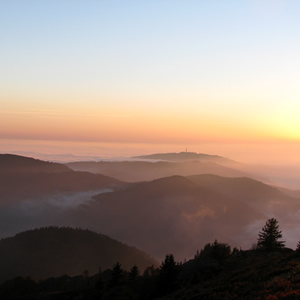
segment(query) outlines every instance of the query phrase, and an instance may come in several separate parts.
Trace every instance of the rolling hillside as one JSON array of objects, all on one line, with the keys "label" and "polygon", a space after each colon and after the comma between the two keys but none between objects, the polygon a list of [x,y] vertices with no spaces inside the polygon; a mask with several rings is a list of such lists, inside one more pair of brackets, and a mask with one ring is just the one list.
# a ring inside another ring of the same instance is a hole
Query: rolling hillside
[{"label": "rolling hillside", "polygon": [[247,226],[256,220],[260,219],[264,220],[265,216],[242,201],[228,197],[206,188],[199,187],[188,179],[181,176],[174,176],[155,180],[151,182],[142,182],[111,193],[100,194],[94,197],[94,201],[88,205],[84,205],[64,217],[77,222],[83,227],[97,228],[108,235],[131,244],[137,245],[141,249],[146,250],[157,258],[161,258],[170,251],[174,251],[175,255],[181,259],[188,258],[200,247],[214,239],[228,240],[233,244]]},{"label": "rolling hillside", "polygon": [[230,178],[212,175],[196,175],[187,177],[193,182],[199,186],[211,189],[223,194],[232,198],[238,199],[259,210],[265,213],[273,214],[284,217],[286,215],[296,210],[300,209],[300,201],[291,196],[292,192],[286,189],[284,190],[268,185],[253,179],[244,177],[234,178]]},{"label": "rolling hillside", "polygon": [[87,191],[113,187],[117,185],[121,185],[121,181],[98,174],[93,174],[86,172],[78,172],[70,171],[72,172],[60,173],[21,173],[0,174],[0,205],[16,203],[22,200],[35,199],[54,195]]},{"label": "rolling hillside", "polygon": [[55,195],[69,193],[81,192],[93,190],[98,190],[104,188],[109,188],[123,184],[119,180],[98,174],[93,174],[86,172],[75,172],[63,164],[50,163],[25,157],[13,155],[0,155],[0,205],[9,205],[23,200],[34,199]]},{"label": "rolling hillside", "polygon": [[104,161],[94,162],[77,162],[67,163],[67,166],[76,171],[84,171],[106,175],[123,181],[129,182],[148,181],[170,176],[177,175],[185,176],[203,174],[216,174],[221,176],[238,177],[247,175],[248,174],[210,161],[203,162],[198,160],[193,161],[177,162],[158,161],[160,162],[133,161],[111,162]]}]

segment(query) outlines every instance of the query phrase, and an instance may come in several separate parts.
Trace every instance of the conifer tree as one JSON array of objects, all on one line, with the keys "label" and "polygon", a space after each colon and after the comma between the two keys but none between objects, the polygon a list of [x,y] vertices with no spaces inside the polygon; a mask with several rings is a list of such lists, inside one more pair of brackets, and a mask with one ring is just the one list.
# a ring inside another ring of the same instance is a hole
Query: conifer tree
[{"label": "conifer tree", "polygon": [[178,264],[175,260],[173,255],[172,254],[168,254],[165,258],[160,267],[159,284],[159,293],[162,295],[169,293],[175,290],[177,285],[177,277],[180,270],[180,264]]},{"label": "conifer tree", "polygon": [[121,265],[118,261],[116,264],[114,264],[112,272],[111,284],[112,286],[116,286],[120,284],[121,282],[122,276],[123,278],[124,271],[121,267]]},{"label": "conifer tree", "polygon": [[135,264],[131,269],[129,275],[129,280],[133,280],[137,278],[139,275],[139,270],[137,266]]},{"label": "conifer tree", "polygon": [[274,251],[280,249],[284,247],[284,241],[278,241],[278,239],[282,238],[282,232],[279,228],[278,221],[274,218],[270,218],[272,219],[268,219],[265,225],[259,233],[258,242],[257,244],[258,248],[263,250],[270,251]]}]

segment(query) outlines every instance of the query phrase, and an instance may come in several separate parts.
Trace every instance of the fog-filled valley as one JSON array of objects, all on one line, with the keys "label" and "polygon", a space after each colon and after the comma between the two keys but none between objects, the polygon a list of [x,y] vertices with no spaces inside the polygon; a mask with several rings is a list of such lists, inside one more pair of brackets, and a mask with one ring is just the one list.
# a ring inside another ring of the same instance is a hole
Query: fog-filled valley
[{"label": "fog-filled valley", "polygon": [[[182,153],[167,153],[128,158],[123,160],[70,162],[63,164],[10,154],[0,154],[0,262],[2,267],[0,273],[0,293],[4,293],[1,283],[20,277],[47,280],[55,276],[76,290],[84,281],[90,280],[90,286],[97,286],[101,277],[110,292],[113,271],[118,261],[129,275],[133,266],[139,269],[144,279],[157,277],[159,263],[170,254],[179,262],[184,262],[182,276],[193,276],[193,270],[198,270],[196,258],[200,250],[208,247],[233,247],[236,254],[257,247],[258,234],[266,221],[275,218],[280,224],[287,253],[296,248],[299,241],[300,209],[300,192],[285,185],[275,185],[266,168],[258,168],[214,155],[180,152]],[[147,286],[146,291],[156,291],[162,289],[158,286]],[[275,174],[276,168],[269,167]],[[209,272],[215,267],[209,265]]]},{"label": "fog-filled valley", "polygon": [[[138,157],[138,161],[106,162],[80,162],[63,164],[53,163],[15,155],[0,155],[1,170],[0,175],[1,189],[0,216],[1,222],[0,233],[1,239],[25,230],[46,226],[67,226],[92,230],[109,236],[127,244],[137,247],[160,261],[166,253],[173,253],[178,260],[190,259],[198,249],[215,239],[225,241],[238,248],[249,249],[256,241],[258,232],[267,218],[274,217],[278,219],[283,230],[287,246],[295,249],[298,239],[298,233],[300,205],[300,195],[299,191],[266,184],[269,179],[258,172],[245,172],[245,165],[215,156],[206,156],[195,160],[195,153],[177,153],[176,160],[163,160],[157,155],[153,162],[147,157]],[[168,159],[173,155],[169,155],[162,158]]]}]

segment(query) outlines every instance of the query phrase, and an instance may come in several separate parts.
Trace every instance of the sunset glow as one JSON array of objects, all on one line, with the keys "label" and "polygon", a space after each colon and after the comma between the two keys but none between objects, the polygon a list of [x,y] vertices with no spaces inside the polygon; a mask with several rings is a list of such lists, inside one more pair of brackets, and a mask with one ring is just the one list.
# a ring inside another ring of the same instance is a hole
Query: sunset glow
[{"label": "sunset glow", "polygon": [[[253,145],[267,149],[272,149],[261,145],[300,143],[299,101],[300,97],[299,18],[300,3],[294,0],[286,1],[229,1],[192,1],[187,4],[180,1],[137,2],[95,1],[76,2],[72,1],[3,1],[0,12],[2,42],[0,61],[0,130],[1,152],[17,150],[8,147],[7,140],[19,140],[24,147],[24,140],[31,144],[31,140],[85,143],[123,143],[135,150],[135,144],[162,145],[170,145],[193,146],[199,151],[204,144],[218,145],[215,152],[231,155],[227,150],[229,143],[233,150],[236,144]],[[281,148],[275,148],[279,157]]]}]

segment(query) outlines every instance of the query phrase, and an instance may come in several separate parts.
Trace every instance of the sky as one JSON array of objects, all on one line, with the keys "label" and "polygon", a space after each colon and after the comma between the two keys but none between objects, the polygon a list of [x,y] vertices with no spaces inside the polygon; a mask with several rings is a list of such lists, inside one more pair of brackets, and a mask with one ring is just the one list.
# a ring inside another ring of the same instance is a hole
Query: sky
[{"label": "sky", "polygon": [[[198,151],[211,149],[215,154],[236,155],[242,148],[247,149],[248,156],[266,157],[272,148],[272,157],[288,156],[290,160],[296,159],[300,149],[300,37],[300,1],[295,0],[203,1],[153,0],[149,1],[93,0],[0,0],[0,151],[27,151],[40,143],[44,147],[40,151],[49,152],[54,151],[54,145],[60,145],[56,151],[74,152],[74,147],[67,148],[72,143],[79,145],[103,144],[112,145],[113,154],[144,152],[152,145],[154,150],[191,149]],[[104,148],[93,147],[94,154]]]}]

